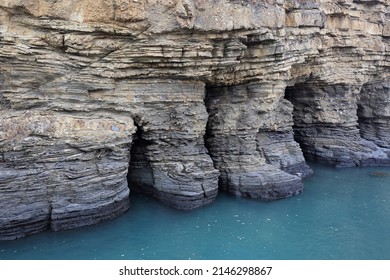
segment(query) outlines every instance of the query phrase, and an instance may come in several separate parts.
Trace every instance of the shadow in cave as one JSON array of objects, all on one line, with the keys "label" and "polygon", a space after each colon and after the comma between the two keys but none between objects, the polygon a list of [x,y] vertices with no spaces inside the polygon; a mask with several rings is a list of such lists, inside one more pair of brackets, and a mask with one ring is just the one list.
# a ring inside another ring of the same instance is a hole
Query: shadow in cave
[{"label": "shadow in cave", "polygon": [[203,135],[204,141],[204,145],[206,149],[207,153],[211,159],[213,163],[213,167],[220,172],[218,179],[218,191],[227,192],[225,179],[226,177],[225,171],[221,170],[218,165],[215,155],[218,154],[218,147],[213,147],[212,143],[216,141],[215,131],[213,131],[213,116],[219,112],[215,107],[214,109],[212,104],[215,100],[216,89],[220,87],[211,85],[206,85],[205,92],[204,102],[207,112],[208,117],[204,137]]},{"label": "shadow in cave", "polygon": [[[292,103],[293,107],[293,125],[294,139],[299,145],[302,151],[306,161],[314,161],[316,160],[312,150],[313,147],[307,142],[307,138],[305,132],[308,128],[304,121],[302,119],[302,111],[308,111],[304,108],[310,108],[309,104],[305,104],[305,97],[301,95],[303,95],[301,88],[302,85],[297,84],[292,86],[287,86],[285,90],[285,94],[284,98]],[[314,92],[306,89],[305,92],[313,95],[315,94]],[[315,129],[314,127],[311,129]]]},{"label": "shadow in cave", "polygon": [[153,171],[151,166],[150,161],[147,155],[148,146],[152,143],[144,138],[144,132],[142,127],[135,122],[137,128],[136,132],[133,136],[133,142],[131,146],[130,155],[130,160],[127,178],[128,184],[130,191],[138,193],[152,195],[154,190],[154,186]]}]

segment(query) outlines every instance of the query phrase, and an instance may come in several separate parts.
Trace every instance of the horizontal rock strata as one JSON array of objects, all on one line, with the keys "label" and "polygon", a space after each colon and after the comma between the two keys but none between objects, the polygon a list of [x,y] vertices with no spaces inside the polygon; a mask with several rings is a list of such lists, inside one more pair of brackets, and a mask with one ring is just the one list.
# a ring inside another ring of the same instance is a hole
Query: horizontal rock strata
[{"label": "horizontal rock strata", "polygon": [[132,139],[132,134],[135,130],[130,118],[103,114],[96,114],[94,118],[87,116],[63,113],[52,113],[39,110],[30,110],[23,112],[3,112],[0,122],[0,135],[3,140],[0,144],[2,154],[0,178],[2,211],[0,218],[0,232],[3,239],[18,237],[43,230],[50,226],[53,230],[73,228],[98,222],[118,215],[128,209],[129,203],[128,198],[129,190],[127,186],[126,176],[129,162],[128,149]]},{"label": "horizontal rock strata", "polygon": [[[294,105],[294,123],[295,137],[301,144],[306,157],[315,160],[338,167],[389,165],[389,160],[390,150],[377,145],[373,142],[367,141],[364,137],[368,138],[366,123],[362,121],[360,131],[358,126],[357,103],[357,97],[359,94],[359,89],[346,85],[320,85],[307,83],[305,84],[298,84],[291,88],[287,88],[286,93],[286,98],[290,100]],[[361,130],[363,134],[363,139],[360,134]]]},{"label": "horizontal rock strata", "polygon": [[[302,191],[303,186],[299,175],[311,173],[306,165],[300,149],[292,137],[287,137],[280,141],[277,136],[283,134],[292,134],[291,112],[292,108],[291,104],[283,98],[284,86],[269,84],[256,83],[243,86],[237,86],[209,88],[207,94],[206,105],[210,114],[207,130],[207,146],[216,166],[221,173],[220,180],[220,187],[236,195],[267,199],[287,197]],[[294,174],[287,174],[288,170]]]},{"label": "horizontal rock strata", "polygon": [[388,1],[338,0],[319,1],[281,0],[236,1],[232,0],[138,0],[79,0],[52,1],[46,0],[8,0],[0,2],[0,210],[0,239],[13,239],[47,229],[60,230],[92,224],[118,216],[129,208],[131,191],[147,193],[168,204],[181,209],[192,209],[213,202],[219,188],[235,195],[271,200],[290,196],[303,191],[302,177],[312,173],[303,156],[335,166],[390,165],[389,87],[390,9]]}]

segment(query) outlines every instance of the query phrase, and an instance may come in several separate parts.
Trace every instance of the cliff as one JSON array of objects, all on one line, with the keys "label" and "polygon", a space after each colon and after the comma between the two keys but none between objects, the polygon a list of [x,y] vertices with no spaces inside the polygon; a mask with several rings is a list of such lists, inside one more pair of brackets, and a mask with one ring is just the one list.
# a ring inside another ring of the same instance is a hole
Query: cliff
[{"label": "cliff", "polygon": [[167,204],[183,209],[192,209],[212,202],[220,189],[236,195],[270,200],[295,195],[303,190],[302,177],[312,173],[304,158],[312,159],[339,167],[350,166],[390,165],[390,3],[386,0],[84,0],[2,0],[0,7],[0,239],[13,239],[47,229],[62,230],[91,224],[118,216],[129,208],[129,193],[134,190],[148,193]]}]

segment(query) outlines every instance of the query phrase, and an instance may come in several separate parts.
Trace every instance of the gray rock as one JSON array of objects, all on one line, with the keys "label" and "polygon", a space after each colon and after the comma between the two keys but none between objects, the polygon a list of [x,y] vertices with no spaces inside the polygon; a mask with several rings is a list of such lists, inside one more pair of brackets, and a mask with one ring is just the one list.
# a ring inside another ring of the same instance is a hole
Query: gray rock
[{"label": "gray rock", "polygon": [[267,200],[287,197],[303,191],[302,177],[312,173],[303,156],[336,166],[389,165],[389,38],[389,2],[384,0],[368,1],[286,1],[171,0],[107,1],[99,0],[61,1],[37,0],[26,1],[9,0],[0,2],[0,207],[0,239],[13,239],[47,229],[62,230],[92,224],[118,216],[130,207],[129,197],[134,190],[147,193],[168,204],[181,209],[191,209],[212,203],[220,188],[232,194]]}]

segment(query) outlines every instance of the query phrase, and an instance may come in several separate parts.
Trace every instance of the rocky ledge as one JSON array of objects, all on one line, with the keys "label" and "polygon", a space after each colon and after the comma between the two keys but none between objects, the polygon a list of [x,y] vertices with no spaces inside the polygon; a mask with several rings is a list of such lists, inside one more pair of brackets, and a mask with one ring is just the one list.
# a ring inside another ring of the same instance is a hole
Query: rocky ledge
[{"label": "rocky ledge", "polygon": [[92,224],[118,216],[129,208],[129,192],[136,191],[147,193],[168,204],[181,209],[192,209],[212,202],[220,189],[236,195],[269,200],[288,197],[303,191],[302,178],[311,172],[304,159],[313,159],[335,166],[390,165],[390,6],[387,0],[111,0],[29,0],[7,0],[0,3],[0,207],[0,240],[13,239],[47,229],[62,230]]}]

